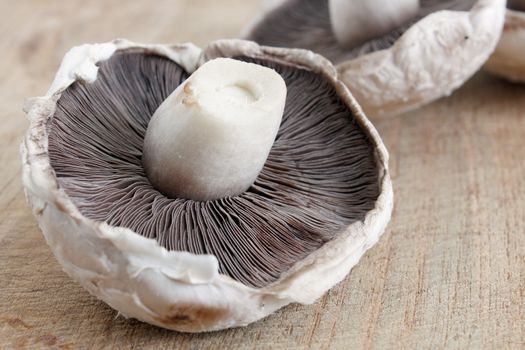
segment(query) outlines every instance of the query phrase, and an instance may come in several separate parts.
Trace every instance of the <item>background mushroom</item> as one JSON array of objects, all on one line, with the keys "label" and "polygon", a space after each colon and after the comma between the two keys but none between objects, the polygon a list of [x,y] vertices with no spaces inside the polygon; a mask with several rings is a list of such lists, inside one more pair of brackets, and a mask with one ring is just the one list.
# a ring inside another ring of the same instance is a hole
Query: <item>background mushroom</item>
[{"label": "background mushroom", "polygon": [[[341,79],[349,88],[368,114],[373,116],[398,113],[412,109],[449,94],[461,85],[483,65],[496,46],[504,22],[505,0],[449,0],[445,1],[427,0],[416,1],[406,0],[398,3],[403,6],[393,7],[392,2],[385,1],[293,0],[282,0],[272,3],[246,31],[244,36],[261,44],[282,47],[296,47],[308,49],[324,55],[336,65]],[[344,27],[349,23],[358,23],[361,25]],[[370,22],[363,22],[363,18],[368,18]]]},{"label": "background mushroom", "polygon": [[[45,96],[31,100],[27,107],[31,126],[21,148],[26,193],[48,243],[66,272],[92,293],[126,316],[171,329],[194,332],[245,325],[259,319],[292,302],[311,303],[346,275],[364,252],[377,241],[389,220],[392,208],[392,192],[387,163],[387,152],[378,135],[344,85],[337,80],[335,69],[328,61],[308,51],[259,47],[253,43],[235,40],[214,42],[202,51],[193,45],[142,45],[121,40],[110,43],[75,47],[66,55],[51,87]],[[287,93],[282,122],[264,167],[251,187],[240,195],[202,201],[166,196],[153,187],[142,164],[144,138],[150,120],[164,100],[181,85],[200,65],[219,57],[229,57],[274,69],[286,81]]]},{"label": "background mushroom", "polygon": [[504,28],[502,33],[498,45],[485,66],[486,70],[492,73],[514,82],[525,82],[525,1],[521,0],[510,0],[507,4],[506,18]]}]

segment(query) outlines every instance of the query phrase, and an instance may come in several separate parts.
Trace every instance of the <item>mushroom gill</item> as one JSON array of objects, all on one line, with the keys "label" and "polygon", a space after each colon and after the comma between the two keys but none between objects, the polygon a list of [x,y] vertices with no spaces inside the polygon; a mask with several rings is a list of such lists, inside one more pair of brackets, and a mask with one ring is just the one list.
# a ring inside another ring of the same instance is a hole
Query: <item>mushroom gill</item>
[{"label": "mushroom gill", "polygon": [[403,25],[387,34],[371,39],[356,47],[346,48],[339,44],[333,32],[330,20],[328,0],[288,0],[270,13],[251,30],[247,38],[263,45],[282,47],[296,47],[310,50],[321,54],[336,64],[373,52],[389,48],[412,25],[423,18],[434,12],[442,10],[467,11],[471,9],[476,0],[420,0],[420,6],[417,15]]},{"label": "mushroom gill", "polygon": [[[129,228],[143,236],[155,239],[168,250],[185,251],[197,254],[212,254],[218,258],[220,272],[248,286],[262,287],[274,282],[295,264],[346,229],[350,223],[362,220],[374,206],[380,192],[377,166],[372,145],[349,109],[322,75],[293,66],[269,60],[240,57],[236,59],[255,63],[275,69],[285,80],[288,92],[284,114],[277,137],[262,171],[252,186],[241,195],[209,201],[197,201],[179,198],[169,198],[153,188],[146,175],[141,162],[144,136],[151,116],[166,97],[188,77],[188,73],[173,61],[153,54],[123,51],[100,63],[98,76],[94,83],[75,82],[62,93],[53,116],[48,122],[50,162],[57,176],[59,183],[83,215],[91,219]],[[309,0],[305,11],[322,2]]]}]

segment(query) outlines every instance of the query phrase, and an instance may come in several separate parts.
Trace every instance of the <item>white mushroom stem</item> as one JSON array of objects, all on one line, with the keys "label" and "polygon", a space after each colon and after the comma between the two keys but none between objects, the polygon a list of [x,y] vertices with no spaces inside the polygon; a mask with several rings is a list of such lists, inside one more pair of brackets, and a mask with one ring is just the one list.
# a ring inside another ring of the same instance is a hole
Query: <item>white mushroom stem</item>
[{"label": "white mushroom stem", "polygon": [[329,0],[329,8],[331,25],[335,36],[340,45],[344,47],[355,47],[370,39],[384,35],[405,23],[417,15],[419,8],[419,0]]},{"label": "white mushroom stem", "polygon": [[259,65],[226,58],[219,58],[210,61],[201,66],[162,103],[154,114],[148,126],[144,142],[143,162],[147,175],[154,187],[168,196],[198,200],[210,200],[237,195],[247,190],[253,183],[262,169],[272,146],[281,122],[286,96],[286,85],[281,76],[273,70]]}]

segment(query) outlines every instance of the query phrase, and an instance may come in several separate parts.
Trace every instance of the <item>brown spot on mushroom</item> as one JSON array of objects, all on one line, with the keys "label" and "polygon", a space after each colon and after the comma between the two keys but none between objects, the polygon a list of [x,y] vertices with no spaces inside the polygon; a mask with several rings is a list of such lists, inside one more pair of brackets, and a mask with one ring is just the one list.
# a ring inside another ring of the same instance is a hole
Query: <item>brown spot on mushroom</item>
[{"label": "brown spot on mushroom", "polygon": [[193,94],[193,90],[190,82],[186,82],[184,85],[183,90],[187,95],[191,95]]},{"label": "brown spot on mushroom", "polygon": [[182,99],[182,103],[188,105],[196,104],[197,102],[195,98],[194,98],[192,86],[191,86],[190,82],[188,82],[184,84],[183,90],[185,94],[184,98]]},{"label": "brown spot on mushroom", "polygon": [[55,207],[60,211],[65,213],[69,212],[67,208],[62,201],[55,201]]},{"label": "brown spot on mushroom", "polygon": [[35,216],[41,216],[43,213],[47,205],[45,205],[41,207],[35,209],[35,213],[34,211]]},{"label": "brown spot on mushroom", "polygon": [[217,324],[221,319],[225,319],[229,317],[230,313],[227,309],[215,307],[187,304],[177,304],[171,306],[166,316],[157,319],[158,321],[167,325],[176,325],[194,329],[204,329],[212,325]]}]

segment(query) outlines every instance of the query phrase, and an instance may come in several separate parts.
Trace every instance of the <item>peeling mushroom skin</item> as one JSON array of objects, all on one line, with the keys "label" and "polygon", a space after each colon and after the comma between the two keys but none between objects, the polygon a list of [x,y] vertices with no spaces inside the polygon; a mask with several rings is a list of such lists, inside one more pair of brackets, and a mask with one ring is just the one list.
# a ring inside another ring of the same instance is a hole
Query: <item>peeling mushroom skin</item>
[{"label": "peeling mushroom skin", "polygon": [[[264,45],[304,48],[323,55],[336,65],[342,81],[346,84],[363,107],[366,113],[371,116],[392,115],[413,109],[447,95],[460,86],[483,65],[495,47],[503,26],[505,6],[505,0],[420,0],[417,14],[408,16],[387,34],[377,36],[357,45],[346,47],[338,41],[332,28],[334,23],[330,16],[329,0],[284,0],[261,15],[245,32],[245,37]],[[364,38],[371,31],[363,26]]]},{"label": "peeling mushroom skin", "polygon": [[[328,61],[308,51],[260,47],[254,43],[236,40],[216,41],[203,50],[187,45],[142,45],[121,40],[111,43],[75,48],[65,58],[50,94],[34,100],[29,109],[30,128],[21,148],[24,187],[29,200],[47,241],[64,270],[90,292],[126,316],[173,330],[199,332],[242,326],[260,319],[289,303],[311,303],[344,278],[366,250],[376,243],[390,218],[393,198],[387,163],[388,154],[377,133],[344,85],[337,80],[335,70]],[[143,140],[151,117],[166,98],[187,80],[191,73],[206,62],[221,56],[272,68],[285,80],[288,89],[281,125],[264,167],[252,186],[242,194],[209,201],[167,197],[152,186],[142,165]],[[85,77],[96,72],[89,81],[69,77]],[[112,53],[99,60],[101,50]]]},{"label": "peeling mushroom skin", "polygon": [[505,23],[502,34],[496,49],[486,64],[485,69],[491,73],[516,83],[525,83],[525,1],[521,0],[509,1],[506,16]]}]

